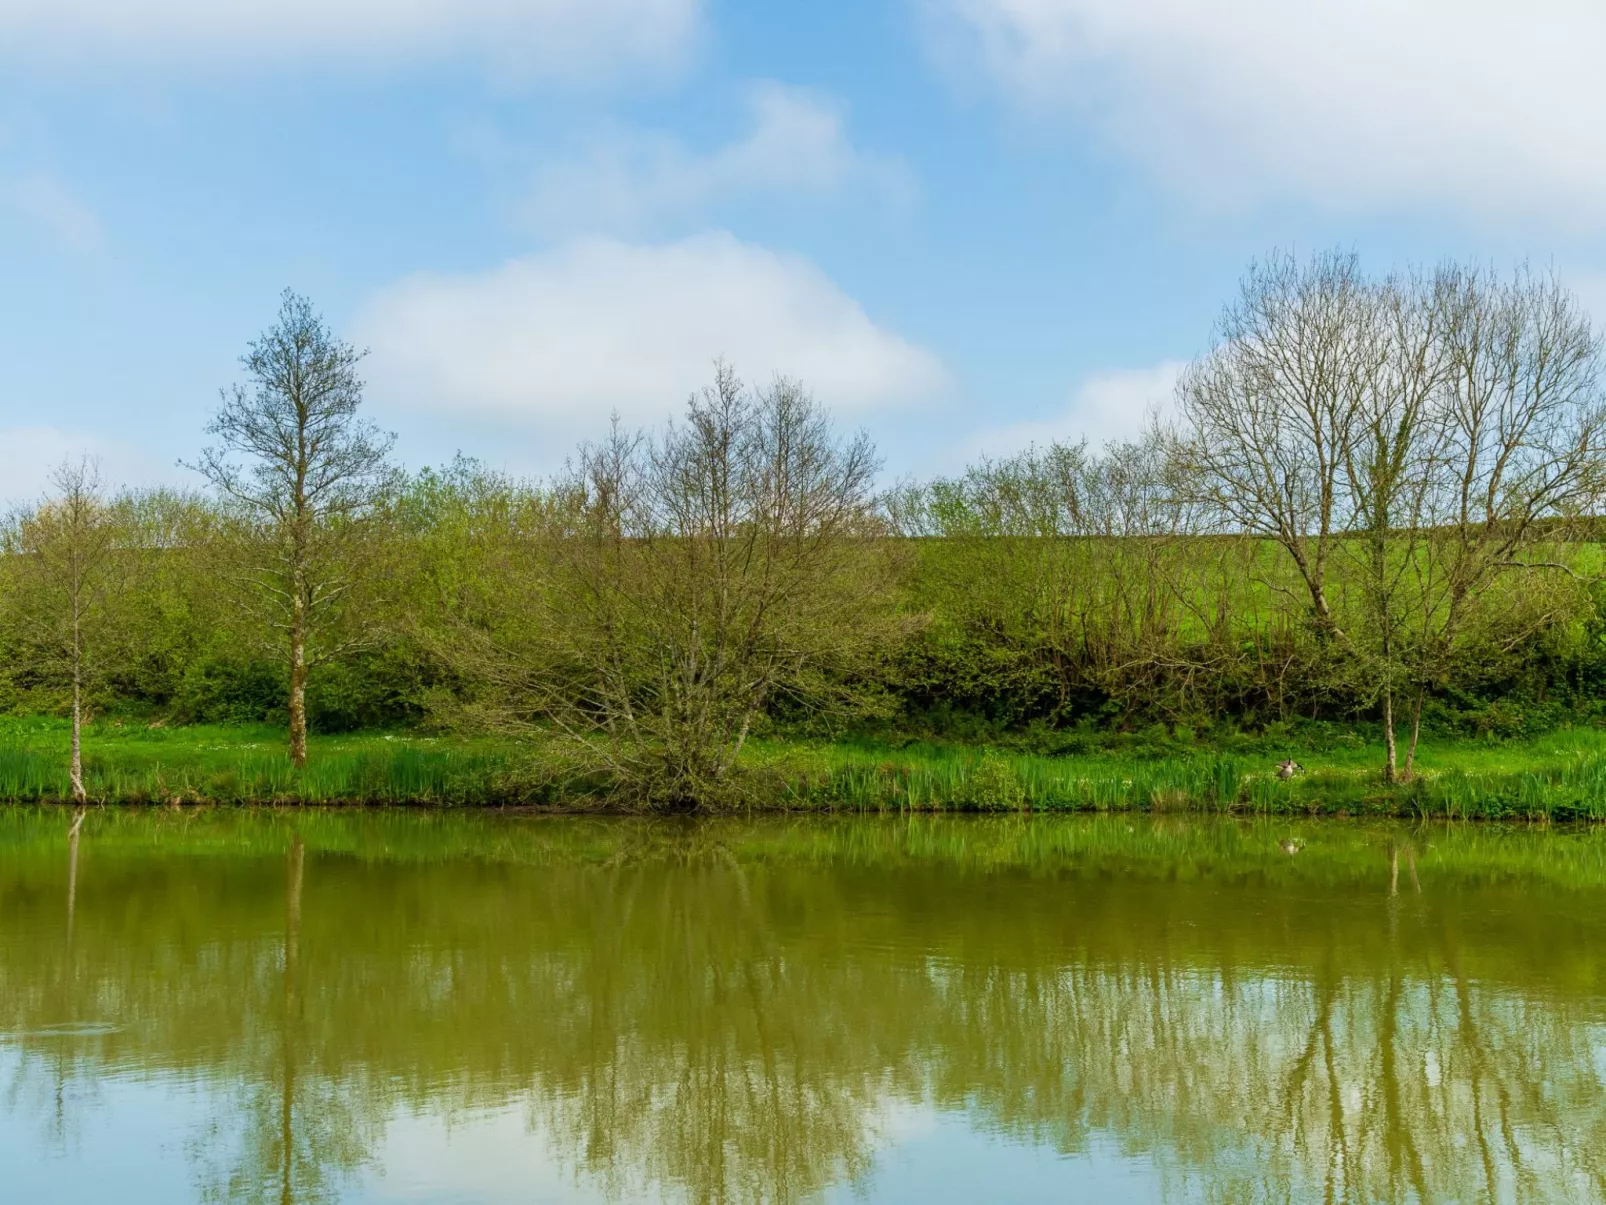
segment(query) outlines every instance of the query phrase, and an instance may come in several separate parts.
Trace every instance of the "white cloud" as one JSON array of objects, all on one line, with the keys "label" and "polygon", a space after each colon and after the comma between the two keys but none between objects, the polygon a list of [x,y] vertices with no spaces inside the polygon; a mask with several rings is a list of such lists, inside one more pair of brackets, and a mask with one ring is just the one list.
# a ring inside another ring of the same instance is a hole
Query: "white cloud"
[{"label": "white cloud", "polygon": [[665,245],[639,245],[589,238],[473,276],[422,275],[404,280],[375,296],[356,323],[355,340],[372,348],[370,397],[436,411],[527,423],[568,434],[599,434],[612,410],[633,423],[656,422],[679,410],[687,395],[710,379],[714,359],[723,357],[749,381],[763,383],[777,373],[798,378],[838,414],[930,398],[947,390],[946,372],[934,355],[875,325],[855,302],[809,261],[740,242],[726,233],[712,233]]},{"label": "white cloud", "polygon": [[1484,217],[1514,213],[1597,227],[1606,193],[1606,74],[1599,66],[1606,40],[1606,6],[1592,0],[1320,0],[925,0],[988,75],[1030,106],[1067,107],[1121,149],[1188,192],[1229,204],[1287,195],[1339,206],[1430,202]]},{"label": "white cloud", "polygon": [[849,140],[843,106],[817,93],[771,82],[757,85],[747,97],[752,127],[743,138],[704,154],[691,151],[679,140],[665,135],[619,132],[603,137],[581,157],[544,166],[537,174],[530,212],[539,225],[550,227],[601,229],[637,228],[656,216],[695,213],[713,203],[757,196],[813,200],[833,197],[854,186],[896,197],[907,197],[913,190],[912,180],[901,164],[861,152]]},{"label": "white cloud", "polygon": [[0,45],[13,53],[95,61],[194,62],[204,64],[272,59],[351,61],[435,60],[465,54],[480,57],[509,72],[531,72],[580,78],[601,68],[661,64],[682,54],[695,31],[702,0],[0,0]]},{"label": "white cloud", "polygon": [[1073,443],[1085,440],[1093,447],[1138,436],[1155,414],[1163,417],[1171,413],[1176,385],[1187,364],[1182,361],[1165,361],[1147,368],[1109,371],[1089,376],[1078,386],[1067,409],[1052,418],[1023,422],[984,430],[969,440],[971,452],[997,456],[1009,455],[1034,444],[1040,447],[1054,442]]},{"label": "white cloud", "polygon": [[93,250],[101,245],[103,237],[102,226],[95,212],[54,176],[43,172],[33,172],[9,183],[0,181],[0,204],[45,231],[67,248],[80,252]]}]

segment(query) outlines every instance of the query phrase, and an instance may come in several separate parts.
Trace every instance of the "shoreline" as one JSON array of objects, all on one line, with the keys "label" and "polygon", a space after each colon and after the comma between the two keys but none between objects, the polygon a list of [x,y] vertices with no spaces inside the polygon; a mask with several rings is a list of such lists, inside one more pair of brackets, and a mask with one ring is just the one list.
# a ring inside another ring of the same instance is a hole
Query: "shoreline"
[{"label": "shoreline", "polygon": [[1361,811],[1308,809],[1258,810],[1184,805],[1165,809],[1076,807],[1011,809],[939,806],[918,808],[758,805],[678,810],[610,805],[504,803],[447,804],[426,800],[351,799],[306,801],[289,799],[151,801],[89,800],[81,805],[66,797],[27,799],[0,798],[0,812],[50,811],[72,816],[79,811],[149,815],[220,813],[303,815],[321,813],[354,815],[387,813],[423,816],[479,816],[515,819],[630,821],[694,825],[707,823],[773,820],[885,819],[1024,820],[1123,818],[1151,821],[1277,821],[1335,827],[1461,825],[1483,828],[1590,830],[1606,827],[1606,816],[1578,813],[1527,815],[1517,812],[1460,814],[1376,809]]},{"label": "shoreline", "polygon": [[[721,805],[692,809],[645,807],[609,793],[605,780],[561,773],[549,747],[536,743],[391,731],[314,737],[308,766],[298,773],[286,760],[282,731],[268,726],[172,728],[118,727],[107,724],[86,733],[84,763],[90,805],[125,807],[401,807],[419,810],[484,810],[552,815],[735,814],[1184,814],[1246,816],[1577,822],[1606,821],[1606,730],[1564,729],[1526,740],[1495,742],[1439,739],[1424,743],[1417,778],[1390,786],[1382,781],[1380,751],[1351,733],[1320,748],[1247,739],[1238,745],[1138,746],[1046,753],[973,743],[856,739],[820,741],[768,737],[751,743],[740,764],[740,785]],[[0,804],[73,806],[66,768],[66,735],[57,721],[38,718],[0,720]],[[1306,771],[1286,781],[1275,776],[1279,754],[1296,758]]]}]

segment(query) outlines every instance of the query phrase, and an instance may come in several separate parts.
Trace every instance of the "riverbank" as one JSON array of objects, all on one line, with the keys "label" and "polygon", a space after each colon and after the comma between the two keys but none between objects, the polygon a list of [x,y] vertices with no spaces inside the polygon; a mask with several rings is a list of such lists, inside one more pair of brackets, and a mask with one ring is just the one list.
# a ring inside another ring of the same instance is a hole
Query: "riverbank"
[{"label": "riverbank", "polygon": [[[1606,731],[1572,728],[1521,742],[1424,741],[1416,779],[1390,787],[1380,780],[1381,750],[1359,738],[1307,752],[1294,741],[1287,750],[1306,770],[1288,782],[1276,778],[1276,756],[1257,749],[1120,750],[1053,756],[974,746],[928,743],[757,741],[743,757],[757,811],[1189,811],[1273,815],[1381,816],[1569,821],[1606,819]],[[285,758],[283,732],[268,726],[169,728],[110,722],[92,726],[85,736],[85,784],[96,803],[143,805],[242,804],[360,804],[438,807],[520,807],[596,812],[610,807],[592,782],[557,779],[539,745],[494,739],[385,733],[314,737],[307,769],[295,772]],[[0,802],[49,803],[69,799],[66,725],[52,718],[0,719]]]}]

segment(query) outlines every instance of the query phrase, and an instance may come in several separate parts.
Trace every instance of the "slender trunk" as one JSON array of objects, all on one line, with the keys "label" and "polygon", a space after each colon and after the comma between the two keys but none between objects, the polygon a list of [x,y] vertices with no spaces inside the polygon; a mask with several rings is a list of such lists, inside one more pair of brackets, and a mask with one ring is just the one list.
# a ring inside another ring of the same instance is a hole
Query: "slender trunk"
[{"label": "slender trunk", "polygon": [[745,714],[738,733],[727,756],[719,760],[719,772],[721,777],[734,767],[750,734],[751,725],[756,709],[749,709]]},{"label": "slender trunk", "polygon": [[72,701],[70,775],[74,803],[83,804],[87,797],[82,778],[81,739],[82,692],[82,633],[81,582],[76,572],[71,586],[72,622],[71,652],[72,660]]},{"label": "slender trunk", "polygon": [[305,617],[304,602],[298,585],[292,605],[292,618],[290,630],[290,682],[289,703],[290,757],[293,764],[298,769],[305,766],[307,757],[306,683],[307,679]]},{"label": "slender trunk", "polygon": [[1394,704],[1392,686],[1385,689],[1383,696],[1383,722],[1386,750],[1386,764],[1384,774],[1385,782],[1393,784],[1397,778],[1397,748],[1394,717]]},{"label": "slender trunk", "polygon": [[74,597],[72,706],[70,774],[74,801],[82,805],[88,798],[83,783],[81,745],[82,707],[82,638],[78,602]]},{"label": "slender trunk", "polygon": [[70,774],[74,803],[83,804],[87,799],[87,793],[83,784],[81,748],[81,680],[78,667],[75,662],[74,671],[72,708]]},{"label": "slender trunk", "polygon": [[1410,779],[1414,772],[1414,759],[1416,755],[1420,733],[1422,712],[1424,703],[1424,690],[1419,687],[1412,701],[1411,732],[1405,763],[1405,778]]}]

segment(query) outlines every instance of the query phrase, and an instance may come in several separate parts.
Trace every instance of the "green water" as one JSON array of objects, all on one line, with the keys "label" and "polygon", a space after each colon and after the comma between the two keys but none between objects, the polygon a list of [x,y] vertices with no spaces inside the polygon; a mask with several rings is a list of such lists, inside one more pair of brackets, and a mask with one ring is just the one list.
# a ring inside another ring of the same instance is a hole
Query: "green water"
[{"label": "green water", "polygon": [[66,812],[0,811],[0,1200],[55,1202],[937,1202],[1019,1201],[1290,1202],[1606,1201],[1606,832],[1248,824],[1161,818],[771,820],[700,825],[410,814],[94,812],[71,843]]}]

